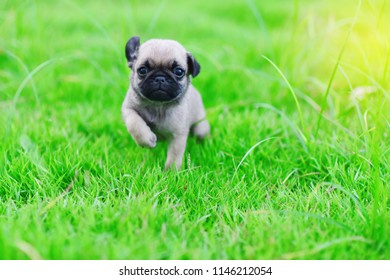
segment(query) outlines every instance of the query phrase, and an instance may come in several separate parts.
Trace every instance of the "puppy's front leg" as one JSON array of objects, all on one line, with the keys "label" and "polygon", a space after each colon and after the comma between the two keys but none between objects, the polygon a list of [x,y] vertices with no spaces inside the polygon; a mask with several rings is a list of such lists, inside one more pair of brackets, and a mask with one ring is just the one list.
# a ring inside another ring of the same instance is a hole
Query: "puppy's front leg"
[{"label": "puppy's front leg", "polygon": [[174,169],[175,167],[178,171],[180,169],[182,164],[182,160],[186,146],[186,144],[188,136],[188,131],[187,133],[174,136],[174,137],[169,144],[168,149],[167,158],[165,164],[165,170],[167,170],[173,167]]},{"label": "puppy's front leg", "polygon": [[124,107],[122,109],[122,115],[128,131],[131,135],[137,144],[143,147],[154,148],[156,145],[157,139],[156,135],[152,132],[150,128],[137,112],[130,108]]}]

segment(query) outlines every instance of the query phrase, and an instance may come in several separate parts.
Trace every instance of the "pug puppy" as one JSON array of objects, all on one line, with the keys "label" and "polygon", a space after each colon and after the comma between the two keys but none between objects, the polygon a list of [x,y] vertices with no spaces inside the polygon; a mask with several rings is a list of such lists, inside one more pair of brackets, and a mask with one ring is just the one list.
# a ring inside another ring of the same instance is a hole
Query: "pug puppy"
[{"label": "pug puppy", "polygon": [[196,59],[180,44],[174,40],[152,39],[140,45],[140,38],[136,35],[127,42],[125,50],[128,65],[131,69],[130,85],[122,106],[122,116],[128,131],[139,146],[150,148],[154,148],[158,140],[165,139],[169,141],[167,156],[165,164],[165,170],[173,168],[180,170],[188,136],[190,132],[199,139],[205,138],[210,133],[210,127],[207,120],[201,96],[191,83],[191,77],[196,77],[200,71],[200,66]]}]

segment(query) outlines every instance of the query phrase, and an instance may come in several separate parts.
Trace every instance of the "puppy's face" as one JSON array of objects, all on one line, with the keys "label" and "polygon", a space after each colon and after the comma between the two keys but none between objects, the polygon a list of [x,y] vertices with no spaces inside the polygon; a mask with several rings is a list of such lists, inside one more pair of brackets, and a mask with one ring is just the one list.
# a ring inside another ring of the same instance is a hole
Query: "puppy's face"
[{"label": "puppy's face", "polygon": [[126,55],[129,67],[132,69],[131,81],[131,85],[135,92],[143,98],[153,102],[167,103],[179,99],[187,90],[190,80],[189,75],[196,76],[200,71],[200,66],[191,54],[186,51],[178,42],[170,40],[152,39],[140,45],[139,37],[133,37],[127,42],[126,49]]}]

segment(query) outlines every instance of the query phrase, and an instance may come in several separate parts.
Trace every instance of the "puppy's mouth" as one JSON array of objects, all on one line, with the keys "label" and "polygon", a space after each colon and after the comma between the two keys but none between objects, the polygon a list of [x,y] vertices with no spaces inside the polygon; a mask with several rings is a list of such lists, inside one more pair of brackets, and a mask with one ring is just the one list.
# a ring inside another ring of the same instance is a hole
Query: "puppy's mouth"
[{"label": "puppy's mouth", "polygon": [[154,103],[167,103],[172,102],[180,98],[185,91],[183,87],[171,74],[167,74],[161,71],[154,72],[147,76],[139,83],[139,93],[146,101],[150,101]]},{"label": "puppy's mouth", "polygon": [[166,101],[170,101],[176,97],[169,96],[171,95],[167,92],[161,89],[157,89],[159,90],[152,91],[148,96],[148,99],[155,101],[162,101],[162,102]]},{"label": "puppy's mouth", "polygon": [[167,91],[160,88],[156,89],[145,92],[146,91],[140,91],[140,95],[145,99],[152,102],[161,103],[166,103],[173,102],[180,98],[181,94],[177,92]]}]

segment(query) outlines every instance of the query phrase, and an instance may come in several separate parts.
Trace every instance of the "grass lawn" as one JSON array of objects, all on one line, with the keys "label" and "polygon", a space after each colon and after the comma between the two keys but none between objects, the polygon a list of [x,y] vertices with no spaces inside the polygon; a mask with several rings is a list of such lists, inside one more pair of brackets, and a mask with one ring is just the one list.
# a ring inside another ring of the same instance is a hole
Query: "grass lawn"
[{"label": "grass lawn", "polygon": [[[390,259],[390,68],[390,4],[385,0],[310,1],[306,0],[260,1],[255,0],[185,1],[1,0],[0,5],[0,259]],[[120,107],[130,82],[123,46],[132,35],[140,35],[142,42],[150,38],[171,38],[179,41],[196,57],[202,67],[201,74],[192,81],[202,95],[212,129],[212,136],[200,145],[192,138],[188,142],[183,169],[179,172],[163,172],[167,143],[160,143],[153,151],[138,147],[128,134],[121,118]]]}]

